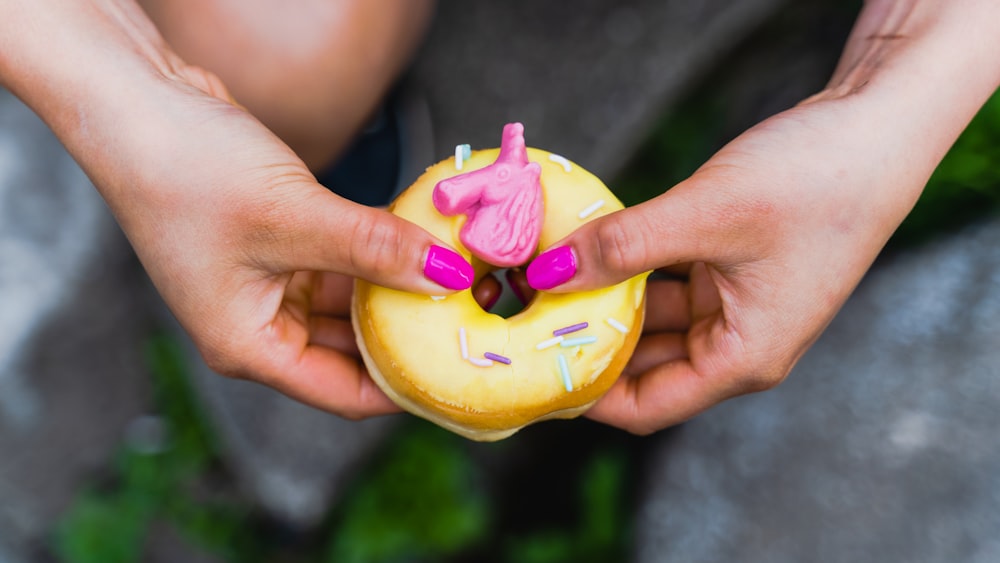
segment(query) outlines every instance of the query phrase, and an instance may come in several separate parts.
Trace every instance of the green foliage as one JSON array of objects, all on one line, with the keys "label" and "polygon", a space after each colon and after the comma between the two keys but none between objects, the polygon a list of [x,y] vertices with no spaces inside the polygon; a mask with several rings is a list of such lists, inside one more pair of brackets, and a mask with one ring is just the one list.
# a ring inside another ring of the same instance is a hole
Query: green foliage
[{"label": "green foliage", "polygon": [[934,172],[915,207],[896,233],[893,240],[894,245],[922,242],[937,233],[955,229],[984,216],[1000,212],[1000,91],[997,91],[986,103],[959,138]]},{"label": "green foliage", "polygon": [[438,428],[422,423],[407,429],[390,444],[383,458],[376,463],[340,507],[341,516],[333,531],[326,560],[332,563],[383,561],[439,560],[474,545],[485,537],[490,521],[490,499],[477,483],[475,469],[459,438]]},{"label": "green foliage", "polygon": [[624,560],[629,520],[624,501],[627,475],[627,465],[625,455],[614,450],[600,450],[583,469],[579,482],[579,492],[578,521],[575,527],[561,530],[546,530],[509,541],[506,560],[515,563],[553,563],[572,562],[577,563],[615,561]]},{"label": "green foliage", "polygon": [[56,531],[56,551],[61,560],[76,563],[122,563],[138,561],[140,554],[150,513],[142,499],[129,494],[102,495],[92,491],[85,491],[65,516]]},{"label": "green foliage", "polygon": [[626,206],[635,205],[658,195],[692,174],[725,142],[723,115],[724,100],[706,93],[691,98],[663,118],[656,126],[650,137],[637,152],[623,171],[611,184],[615,193]]},{"label": "green foliage", "polygon": [[162,518],[200,545],[219,555],[235,558],[252,552],[253,537],[237,537],[239,531],[245,529],[246,511],[239,507],[195,499],[190,491],[192,483],[202,476],[216,456],[215,443],[199,410],[187,380],[179,346],[170,339],[160,336],[152,338],[146,350],[154,389],[154,402],[167,430],[169,442],[163,452],[155,453],[138,452],[124,445],[116,455],[113,466],[114,485],[101,490],[92,487],[85,490],[68,510],[54,533],[54,549],[61,560],[70,563],[128,563],[140,560],[147,531],[155,518]]},{"label": "green foliage", "polygon": [[[83,490],[53,533],[53,549],[59,560],[68,563],[130,563],[142,560],[145,540],[154,521],[171,525],[193,549],[201,549],[228,561],[243,563],[280,560],[286,562],[325,561],[338,563],[465,560],[471,552],[478,561],[504,559],[511,561],[547,563],[622,560],[629,521],[622,502],[628,461],[622,453],[597,447],[579,473],[577,505],[562,507],[567,525],[509,539],[503,529],[495,529],[499,491],[490,491],[482,481],[486,469],[470,453],[471,447],[480,447],[426,422],[414,420],[400,429],[362,471],[341,504],[334,508],[330,526],[288,553],[287,539],[260,527],[246,503],[215,499],[206,488],[206,479],[218,470],[218,450],[189,385],[178,345],[166,337],[154,337],[147,350],[157,413],[167,425],[168,446],[158,453],[139,452],[122,445],[111,464],[109,483]],[[514,447],[504,443],[491,448]]]}]

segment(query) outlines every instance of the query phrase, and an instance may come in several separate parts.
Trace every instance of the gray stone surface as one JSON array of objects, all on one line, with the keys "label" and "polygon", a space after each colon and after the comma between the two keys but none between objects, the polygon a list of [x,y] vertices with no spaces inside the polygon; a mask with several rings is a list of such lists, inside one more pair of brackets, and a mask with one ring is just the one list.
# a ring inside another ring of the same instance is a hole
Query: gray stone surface
[{"label": "gray stone surface", "polygon": [[438,158],[446,157],[456,144],[469,143],[475,148],[498,146],[501,128],[506,121],[524,121],[529,144],[555,152],[584,165],[600,177],[610,177],[623,166],[668,104],[676,100],[693,81],[783,4],[783,0],[587,0],[571,3],[518,0],[503,2],[466,2],[447,0],[440,3],[438,15],[412,75],[430,99]]},{"label": "gray stone surface", "polygon": [[11,559],[36,550],[54,520],[88,478],[105,467],[126,423],[146,409],[148,386],[141,358],[140,338],[148,329],[149,314],[143,314],[145,288],[143,275],[125,240],[91,184],[42,123],[12,96],[0,89],[0,558]]},{"label": "gray stone surface", "polygon": [[648,469],[648,489],[638,517],[638,561],[766,562],[994,562],[1000,558],[1000,356],[1000,218],[922,248],[882,260],[876,265],[815,347],[807,353],[786,382],[772,391],[735,400],[704,414],[664,437]]}]

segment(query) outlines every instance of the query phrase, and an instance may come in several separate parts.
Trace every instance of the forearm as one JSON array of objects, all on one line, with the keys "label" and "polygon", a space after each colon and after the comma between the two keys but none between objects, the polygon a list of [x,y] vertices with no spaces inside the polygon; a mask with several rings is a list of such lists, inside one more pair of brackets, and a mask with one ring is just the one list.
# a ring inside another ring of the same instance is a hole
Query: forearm
[{"label": "forearm", "polygon": [[4,0],[0,7],[0,83],[28,104],[61,135],[71,135],[88,113],[83,109],[114,103],[118,98],[137,93],[136,89],[170,72],[169,53],[155,29],[137,6],[129,0],[106,0],[89,2],[74,0]]},{"label": "forearm", "polygon": [[169,157],[199,139],[190,130],[193,123],[207,119],[196,110],[209,104],[210,97],[186,95],[201,90],[224,98],[223,87],[214,78],[186,65],[171,52],[143,11],[131,0],[0,0],[0,82],[33,109],[47,124],[85,170],[129,233],[128,216],[121,211],[140,197],[144,184],[176,173],[177,160]]},{"label": "forearm", "polygon": [[815,100],[849,99],[871,113],[870,119],[892,130],[889,138],[900,141],[897,146],[906,151],[920,175],[928,176],[954,141],[985,101],[1000,85],[1000,3],[993,0],[868,0],[849,39],[841,61],[828,86]]}]

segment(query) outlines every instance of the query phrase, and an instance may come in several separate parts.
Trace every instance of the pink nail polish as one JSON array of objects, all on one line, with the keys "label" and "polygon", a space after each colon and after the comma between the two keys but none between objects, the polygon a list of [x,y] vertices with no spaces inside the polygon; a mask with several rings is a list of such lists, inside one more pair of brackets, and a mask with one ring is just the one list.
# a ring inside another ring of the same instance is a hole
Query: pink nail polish
[{"label": "pink nail polish", "polygon": [[428,251],[424,269],[424,276],[443,287],[454,290],[462,290],[470,288],[474,280],[474,271],[471,265],[459,254],[449,249],[436,245],[431,245]]},{"label": "pink nail polish", "polygon": [[547,290],[569,281],[576,273],[577,269],[575,256],[569,246],[562,246],[547,251],[541,254],[530,263],[526,271],[527,282],[530,286],[539,290]]},{"label": "pink nail polish", "polygon": [[490,311],[496,304],[501,296],[502,292],[502,285],[497,292],[482,308],[486,311]]}]

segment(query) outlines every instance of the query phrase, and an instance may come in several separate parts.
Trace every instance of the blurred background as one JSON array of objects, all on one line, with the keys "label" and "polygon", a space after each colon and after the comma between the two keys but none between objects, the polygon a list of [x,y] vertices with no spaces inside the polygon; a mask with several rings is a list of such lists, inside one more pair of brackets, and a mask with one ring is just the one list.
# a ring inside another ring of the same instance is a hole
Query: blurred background
[{"label": "blurred background", "polygon": [[[730,402],[682,426],[642,439],[583,420],[545,422],[496,444],[474,444],[408,415],[352,424],[288,403],[266,390],[210,375],[159,304],[124,240],[82,175],[38,121],[6,93],[0,100],[0,525],[0,563],[485,561],[538,563],[608,561],[1000,561],[1000,414],[1000,257],[994,248],[1000,229],[1000,100],[994,95],[939,167],[921,200],[841,315],[781,388]],[[655,196],[693,171],[729,138],[824,87],[861,2],[582,0],[570,10],[562,3],[466,3],[443,0],[434,26],[405,82],[401,122],[416,169],[448,156],[456,144],[495,147],[504,121],[523,120],[530,144],[564,155],[599,174],[627,205]]]}]

